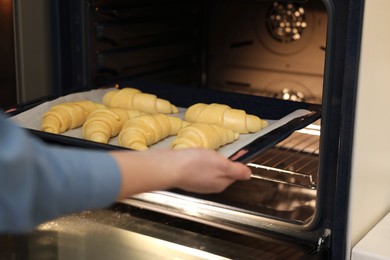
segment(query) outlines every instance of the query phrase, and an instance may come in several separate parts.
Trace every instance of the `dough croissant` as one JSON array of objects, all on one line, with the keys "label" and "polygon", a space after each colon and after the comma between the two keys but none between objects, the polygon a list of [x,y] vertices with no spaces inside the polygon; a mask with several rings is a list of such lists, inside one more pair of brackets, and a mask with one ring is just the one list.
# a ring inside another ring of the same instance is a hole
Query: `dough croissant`
[{"label": "dough croissant", "polygon": [[49,109],[43,116],[41,124],[41,130],[45,132],[53,133],[57,134],[62,133],[70,129],[73,129],[82,126],[91,112],[99,108],[103,108],[105,106],[88,100],[81,100],[83,101],[69,102],[65,102],[54,106]]},{"label": "dough croissant", "polygon": [[193,105],[188,108],[185,114],[185,120],[189,122],[208,123],[217,124],[223,126],[232,130],[239,133],[253,133],[258,131],[268,126],[268,122],[254,115],[249,115],[243,110],[231,108],[230,106],[222,104],[214,103],[210,104],[198,103]]},{"label": "dough croissant", "polygon": [[123,127],[119,135],[118,139],[119,145],[125,147],[136,150],[147,150],[150,145],[154,144],[167,137],[172,135],[176,135],[179,131],[179,130],[188,125],[188,123],[177,117],[168,116],[159,112],[158,114],[153,114],[145,115],[133,118],[128,120]]},{"label": "dough croissant", "polygon": [[118,135],[123,126],[128,119],[145,114],[138,110],[127,110],[120,108],[102,108],[94,111],[89,115],[87,119],[82,128],[83,137],[88,140],[97,142],[102,143],[108,143],[111,138]]},{"label": "dough croissant", "polygon": [[215,124],[199,123],[193,123],[188,126],[180,130],[176,137],[171,144],[171,148],[175,149],[188,148],[205,148],[217,150],[220,147],[233,142],[239,137],[239,133],[234,132],[230,129]]},{"label": "dough croissant", "polygon": [[122,89],[116,89],[108,92],[104,95],[103,100],[103,104],[110,107],[120,107],[126,109],[135,109],[140,110],[147,113],[162,113],[167,114],[174,113],[178,113],[177,107],[172,104],[167,100],[158,98],[157,96],[152,94],[144,93],[137,89],[133,88],[124,88]]}]

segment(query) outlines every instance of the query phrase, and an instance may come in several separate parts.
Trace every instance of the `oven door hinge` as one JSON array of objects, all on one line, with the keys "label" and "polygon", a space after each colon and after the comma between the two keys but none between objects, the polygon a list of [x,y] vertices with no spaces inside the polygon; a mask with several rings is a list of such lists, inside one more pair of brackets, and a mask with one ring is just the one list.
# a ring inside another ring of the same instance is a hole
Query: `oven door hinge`
[{"label": "oven door hinge", "polygon": [[318,240],[317,247],[317,252],[322,251],[320,250],[324,248],[324,246],[325,248],[330,238],[331,232],[331,230],[329,229],[325,229],[324,232]]}]

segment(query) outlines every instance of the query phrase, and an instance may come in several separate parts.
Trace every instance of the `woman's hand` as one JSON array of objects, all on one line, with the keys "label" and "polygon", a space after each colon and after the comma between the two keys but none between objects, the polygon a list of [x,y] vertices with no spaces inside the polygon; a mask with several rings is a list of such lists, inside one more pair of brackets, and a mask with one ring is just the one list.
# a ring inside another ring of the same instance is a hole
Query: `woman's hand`
[{"label": "woman's hand", "polygon": [[163,149],[155,149],[141,152],[129,151],[115,151],[111,153],[118,163],[122,176],[122,187],[119,195],[119,199],[138,193],[156,190],[164,190],[172,188],[179,188],[187,191],[201,193],[216,193],[221,192],[236,180],[246,180],[250,179],[251,173],[250,169],[245,165],[241,163],[231,161],[215,151],[203,149],[183,149],[179,150]]},{"label": "woman's hand", "polygon": [[184,149],[176,151],[172,157],[178,158],[174,161],[178,163],[178,168],[174,173],[177,181],[175,186],[184,190],[201,193],[216,193],[221,192],[228,186],[237,180],[245,180],[250,179],[251,173],[250,169],[246,165],[237,162],[233,162],[222,155],[213,150],[201,149]]}]

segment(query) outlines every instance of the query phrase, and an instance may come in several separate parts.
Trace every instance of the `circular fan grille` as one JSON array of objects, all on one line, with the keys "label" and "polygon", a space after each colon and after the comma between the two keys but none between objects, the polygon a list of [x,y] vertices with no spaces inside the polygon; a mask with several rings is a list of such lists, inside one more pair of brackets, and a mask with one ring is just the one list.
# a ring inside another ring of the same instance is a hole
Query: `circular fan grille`
[{"label": "circular fan grille", "polygon": [[277,40],[281,42],[288,43],[296,41],[301,39],[303,33],[307,25],[306,19],[305,12],[304,8],[296,4],[290,3],[284,3],[274,2],[267,14],[266,23],[267,28],[272,37]]}]

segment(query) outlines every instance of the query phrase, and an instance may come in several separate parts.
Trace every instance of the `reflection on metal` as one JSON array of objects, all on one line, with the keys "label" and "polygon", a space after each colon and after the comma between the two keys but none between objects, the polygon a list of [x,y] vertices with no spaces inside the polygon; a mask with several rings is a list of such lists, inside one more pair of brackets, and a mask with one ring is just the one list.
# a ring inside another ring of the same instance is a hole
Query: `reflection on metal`
[{"label": "reflection on metal", "polygon": [[306,127],[302,129],[297,131],[299,133],[305,134],[309,135],[320,136],[321,126],[319,125],[311,124]]},{"label": "reflection on metal", "polygon": [[174,217],[145,210],[134,207],[127,207],[122,204],[108,210],[102,209],[77,213],[56,219],[38,226],[28,239],[28,250],[17,259],[132,259],[146,260],[165,259],[282,259],[301,259],[307,250],[311,250],[312,246],[308,247],[295,241],[291,242],[271,238],[260,234],[256,237],[250,237],[195,223]]},{"label": "reflection on metal", "polygon": [[[196,245],[200,245],[200,237],[172,228],[170,231],[162,225],[158,225],[135,219],[129,215],[124,215],[119,213],[100,210],[102,211],[86,212],[65,217],[45,223],[37,227],[37,232],[43,237],[30,247],[31,252],[38,258],[48,254],[51,248],[50,255],[56,259],[211,259],[222,260],[228,258],[196,248]],[[49,244],[55,242],[58,247],[48,247]],[[175,237],[184,240],[182,244],[175,240]],[[122,225],[128,225],[130,230],[126,230]],[[225,247],[224,243],[219,243],[218,247]],[[209,244],[209,250],[214,251],[213,246]],[[50,240],[43,239],[45,233]],[[188,242],[193,243],[194,247],[190,247]],[[153,226],[153,231],[148,230]],[[148,231],[148,234],[141,233]]]},{"label": "reflection on metal", "polygon": [[[156,211],[196,221],[225,229],[235,230],[237,232],[241,232],[249,227],[255,228],[265,227],[276,220],[268,219],[261,215],[241,208],[202,199],[190,197],[172,192],[158,191],[160,192],[143,193],[121,201],[123,203],[142,208]],[[187,211],[189,204],[193,210]],[[296,220],[293,224],[303,224],[297,221]]]}]

